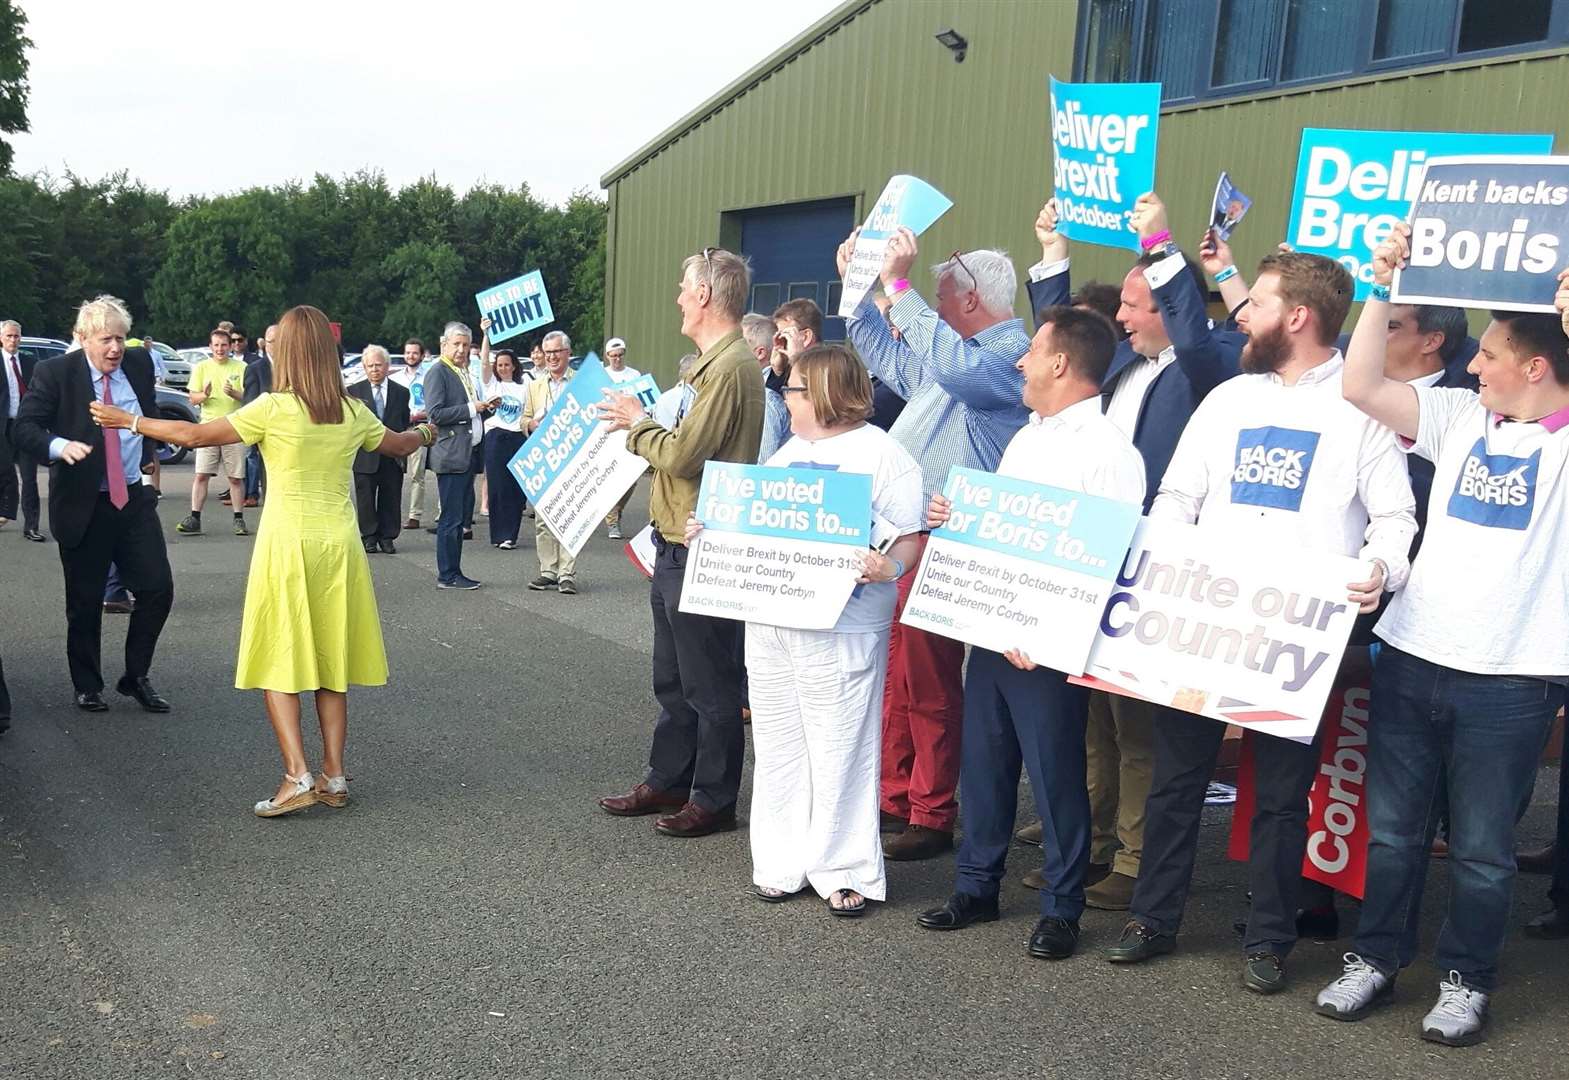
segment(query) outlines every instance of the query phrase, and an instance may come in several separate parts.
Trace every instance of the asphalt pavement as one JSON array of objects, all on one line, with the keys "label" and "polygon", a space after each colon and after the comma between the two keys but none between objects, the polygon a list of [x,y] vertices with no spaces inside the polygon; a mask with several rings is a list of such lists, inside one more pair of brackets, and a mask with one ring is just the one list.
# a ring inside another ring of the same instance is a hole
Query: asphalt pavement
[{"label": "asphalt pavement", "polygon": [[[483,517],[463,566],[486,586],[475,594],[436,590],[432,535],[404,535],[398,555],[372,557],[392,673],[390,685],[350,694],[351,806],[261,821],[249,806],[274,791],[281,769],[258,693],[233,690],[232,678],[251,539],[233,537],[214,496],[205,537],[177,537],[190,467],[166,471],[163,509],[177,596],[152,675],[175,712],[155,717],[114,696],[108,714],[78,713],[66,674],[61,576],[56,549],[0,529],[0,648],[15,705],[13,726],[0,745],[0,1077],[28,1080],[192,1075],[241,1078],[780,1077],[1061,1077],[1566,1078],[1564,1027],[1569,1014],[1569,944],[1528,943],[1517,927],[1544,904],[1546,879],[1522,876],[1489,1043],[1455,1051],[1420,1042],[1416,1028],[1437,990],[1430,950],[1446,888],[1442,862],[1430,875],[1423,958],[1402,977],[1394,1005],[1353,1026],[1313,1016],[1312,994],[1336,973],[1348,941],[1302,944],[1291,960],[1289,991],[1262,999],[1240,987],[1240,946],[1230,924],[1246,903],[1241,867],[1223,859],[1228,811],[1210,810],[1179,952],[1135,969],[1111,967],[1096,956],[1123,923],[1119,913],[1087,912],[1080,954],[1062,963],[1030,960],[1023,947],[1035,921],[1036,896],[1016,883],[1032,852],[1014,849],[1000,922],[942,935],[919,929],[913,916],[949,894],[953,859],[889,866],[889,900],[858,921],[833,919],[816,897],[768,906],[751,899],[747,829],[695,841],[660,837],[647,819],[609,818],[594,802],[641,779],[655,708],[649,688],[651,633],[646,587],[617,544],[597,535],[579,561],[580,596],[528,592],[536,565],[531,531],[516,552],[489,547]],[[1544,768],[1521,838],[1538,843],[1551,835],[1557,770]],[[124,618],[105,617],[105,677],[117,677]],[[644,521],[646,483],[628,511],[629,526]]]}]

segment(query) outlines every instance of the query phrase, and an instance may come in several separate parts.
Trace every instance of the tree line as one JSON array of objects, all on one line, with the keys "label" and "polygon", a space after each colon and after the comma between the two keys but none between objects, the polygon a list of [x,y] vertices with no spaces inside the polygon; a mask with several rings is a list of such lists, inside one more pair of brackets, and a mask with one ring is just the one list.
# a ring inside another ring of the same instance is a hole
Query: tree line
[{"label": "tree line", "polygon": [[0,257],[0,318],[16,318],[28,334],[67,338],[77,304],[104,291],[125,299],[141,333],[178,345],[205,343],[207,331],[220,319],[229,319],[255,337],[289,305],[311,303],[342,324],[346,349],[377,341],[394,348],[413,335],[431,345],[445,322],[458,317],[478,329],[474,293],[534,269],[541,270],[557,321],[518,340],[530,345],[549,329],[565,329],[584,350],[596,343],[604,327],[605,201],[579,191],[558,207],[535,198],[526,186],[481,185],[461,195],[430,177],[394,191],[379,172],[364,171],[341,179],[318,174],[309,182],[176,200],[121,173],[96,181],[40,174],[0,178],[0,221],[6,222],[10,257]]}]

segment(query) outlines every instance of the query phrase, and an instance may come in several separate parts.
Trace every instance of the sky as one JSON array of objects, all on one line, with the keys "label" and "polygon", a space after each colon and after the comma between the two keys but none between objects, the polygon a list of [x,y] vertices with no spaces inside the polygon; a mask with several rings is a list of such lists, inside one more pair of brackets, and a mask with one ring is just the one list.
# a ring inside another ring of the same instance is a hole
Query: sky
[{"label": "sky", "polygon": [[120,170],[174,195],[217,194],[292,180],[379,168],[394,188],[430,175],[462,192],[478,182],[528,185],[539,198],[558,203],[580,188],[598,192],[600,176],[837,5],[840,0],[452,0],[369,3],[364,0],[138,0],[19,0],[28,19],[31,132],[12,136],[17,173],[73,171],[92,180]]}]

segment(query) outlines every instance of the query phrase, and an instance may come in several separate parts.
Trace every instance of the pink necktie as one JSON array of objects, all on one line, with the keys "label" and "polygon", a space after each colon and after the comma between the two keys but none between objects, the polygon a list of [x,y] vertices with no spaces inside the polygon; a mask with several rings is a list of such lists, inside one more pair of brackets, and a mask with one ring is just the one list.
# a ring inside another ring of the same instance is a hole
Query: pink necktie
[{"label": "pink necktie", "polygon": [[[123,509],[128,502],[128,489],[124,471],[120,438],[117,430],[104,430],[104,436],[108,491],[111,502],[117,509]],[[104,391],[103,400],[105,404],[113,405],[109,374],[103,374]]]}]

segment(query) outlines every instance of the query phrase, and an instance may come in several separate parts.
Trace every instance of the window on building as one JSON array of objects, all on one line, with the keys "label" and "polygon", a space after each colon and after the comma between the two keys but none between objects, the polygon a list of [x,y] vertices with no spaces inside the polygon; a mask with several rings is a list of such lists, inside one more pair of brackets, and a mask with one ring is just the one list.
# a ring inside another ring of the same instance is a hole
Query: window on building
[{"label": "window on building", "polygon": [[1569,0],[1080,0],[1078,76],[1087,81],[1160,81],[1167,104],[1256,92],[1277,85],[1296,85],[1436,63],[1473,54],[1538,48],[1569,43]]}]

